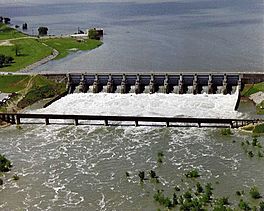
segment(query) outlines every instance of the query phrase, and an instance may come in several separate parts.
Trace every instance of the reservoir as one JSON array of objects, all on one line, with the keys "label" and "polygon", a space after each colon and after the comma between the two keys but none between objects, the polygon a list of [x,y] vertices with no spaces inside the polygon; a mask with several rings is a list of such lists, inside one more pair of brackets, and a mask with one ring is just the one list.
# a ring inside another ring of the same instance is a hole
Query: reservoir
[{"label": "reservoir", "polygon": [[68,0],[56,1],[49,1],[44,4],[40,1],[8,1],[2,0],[6,3],[0,5],[0,15],[11,17],[14,24],[21,24],[27,21],[29,28],[27,33],[36,35],[39,26],[48,26],[50,35],[73,34],[79,27],[83,30],[94,27],[104,27],[104,45],[92,52],[77,52],[64,59],[51,62],[34,70],[34,72],[116,72],[199,72],[229,72],[246,71],[250,72],[263,71],[264,65],[264,25],[263,21],[264,5],[262,0],[235,0],[209,0],[167,1],[163,0],[147,1],[118,1],[114,0],[100,1],[77,1],[71,4]]}]

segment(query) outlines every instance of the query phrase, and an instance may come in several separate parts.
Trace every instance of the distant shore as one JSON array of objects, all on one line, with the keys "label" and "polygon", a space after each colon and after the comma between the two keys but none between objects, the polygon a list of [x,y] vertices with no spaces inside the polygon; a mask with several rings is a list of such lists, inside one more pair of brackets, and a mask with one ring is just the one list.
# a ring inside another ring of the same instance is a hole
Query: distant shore
[{"label": "distant shore", "polygon": [[52,36],[38,37],[27,35],[23,33],[4,24],[0,24],[0,54],[11,57],[15,60],[10,64],[0,68],[0,72],[15,72],[19,71],[23,72],[27,72],[32,69],[46,63],[51,60],[56,59],[60,59],[66,57],[72,50],[76,51],[80,50],[83,51],[95,49],[103,44],[103,42],[98,40],[94,40],[86,38],[72,38],[69,36]]}]

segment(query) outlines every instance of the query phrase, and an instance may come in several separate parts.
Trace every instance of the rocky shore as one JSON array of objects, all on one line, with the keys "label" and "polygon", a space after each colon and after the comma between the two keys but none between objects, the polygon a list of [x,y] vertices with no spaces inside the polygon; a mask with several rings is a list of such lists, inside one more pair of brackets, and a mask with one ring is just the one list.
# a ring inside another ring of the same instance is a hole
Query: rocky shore
[{"label": "rocky shore", "polygon": [[249,96],[249,99],[253,101],[254,103],[258,105],[259,104],[263,102],[264,100],[264,92],[260,91],[260,92],[255,93]]}]

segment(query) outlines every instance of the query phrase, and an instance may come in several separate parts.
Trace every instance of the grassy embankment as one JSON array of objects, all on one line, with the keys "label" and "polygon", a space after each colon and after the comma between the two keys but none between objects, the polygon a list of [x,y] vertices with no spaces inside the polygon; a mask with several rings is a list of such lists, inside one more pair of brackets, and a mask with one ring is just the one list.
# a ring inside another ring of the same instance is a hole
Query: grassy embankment
[{"label": "grassy embankment", "polygon": [[[256,84],[249,84],[245,86],[241,94],[242,96],[246,97],[250,97],[250,95],[260,92],[264,92],[264,82]],[[263,123],[261,124],[253,125],[251,124],[247,126],[242,127],[243,130],[252,132],[258,134],[264,134],[264,125]],[[264,115],[264,99],[262,102],[256,105],[257,114]]]},{"label": "grassy embankment", "polygon": [[[102,43],[101,41],[93,40],[89,40],[79,41],[75,39],[71,38],[43,38],[31,37],[15,30],[10,28],[4,24],[0,24],[0,43],[8,40],[7,45],[0,45],[0,54],[13,57],[14,61],[11,65],[0,68],[0,71],[5,72],[15,72],[26,67],[31,64],[35,63],[44,58],[52,54],[52,50],[55,49],[60,53],[55,59],[60,59],[67,56],[71,51],[72,49],[77,50],[91,50],[100,46]],[[18,50],[18,57],[16,54],[15,48],[19,49]]]},{"label": "grassy embankment", "polygon": [[96,48],[103,44],[101,43],[103,42],[96,40],[91,40],[89,39],[81,41],[77,41],[76,39],[70,38],[49,38],[51,39],[46,39],[40,40],[40,41],[53,48],[60,52],[59,53],[59,55],[54,59],[60,59],[65,57],[71,52],[79,50],[91,50]]},{"label": "grassy embankment", "polygon": [[[261,83],[248,85],[247,84],[244,88],[241,94],[242,96],[247,97],[251,97],[249,96],[258,92],[264,92],[264,82]],[[260,102],[262,103],[256,105],[257,113],[258,114],[264,114],[264,101]]]},{"label": "grassy embankment", "polygon": [[0,107],[0,112],[11,112],[18,111],[42,99],[46,98],[50,98],[61,94],[66,91],[65,88],[66,87],[64,83],[58,83],[51,81],[44,77],[39,75],[30,75],[32,76],[26,75],[2,75],[0,78],[0,91],[7,93],[12,93],[16,92],[17,96],[12,99],[4,106]]},{"label": "grassy embankment", "polygon": [[17,38],[26,37],[28,36],[14,29],[9,27],[6,25],[2,23],[0,23],[0,40],[12,39]]}]

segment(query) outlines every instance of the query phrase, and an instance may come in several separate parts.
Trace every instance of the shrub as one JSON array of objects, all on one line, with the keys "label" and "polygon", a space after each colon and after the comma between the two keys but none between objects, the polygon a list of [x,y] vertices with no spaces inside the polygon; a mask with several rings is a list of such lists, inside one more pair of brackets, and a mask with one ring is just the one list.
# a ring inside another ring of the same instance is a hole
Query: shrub
[{"label": "shrub", "polygon": [[10,171],[11,167],[12,167],[11,163],[8,159],[7,160],[5,156],[0,154],[0,172],[6,172]]},{"label": "shrub", "polygon": [[154,195],[153,197],[155,201],[157,201],[159,204],[165,206],[163,207],[171,208],[173,207],[173,203],[172,202],[169,198],[164,196],[163,192],[159,190],[157,190],[157,191]]},{"label": "shrub", "polygon": [[158,178],[155,171],[151,170],[149,173],[150,178],[155,179],[153,178]]},{"label": "shrub", "polygon": [[158,152],[158,157],[164,157],[164,153],[161,151]]},{"label": "shrub", "polygon": [[186,177],[189,178],[195,178],[200,177],[200,176],[197,170],[195,169],[194,169],[190,171],[185,174]]},{"label": "shrub", "polygon": [[243,210],[247,211],[251,210],[251,209],[248,203],[244,201],[242,200],[244,199],[241,199],[238,205],[241,210]]},{"label": "shrub", "polygon": [[230,128],[223,128],[225,129],[221,129],[221,134],[224,135],[231,135],[232,133]]},{"label": "shrub", "polygon": [[175,191],[180,191],[180,190],[179,186],[177,186],[173,189],[175,189]]},{"label": "shrub", "polygon": [[172,200],[172,205],[175,206],[179,203],[178,202],[177,196],[174,192]]},{"label": "shrub", "polygon": [[255,137],[254,137],[252,142],[252,146],[257,146],[258,142],[257,138]]},{"label": "shrub", "polygon": [[19,180],[19,176],[15,174],[14,176],[13,174],[13,178],[12,176],[13,180]]},{"label": "shrub", "polygon": [[264,133],[264,124],[260,124],[256,125],[253,131],[253,133]]},{"label": "shrub", "polygon": [[239,196],[243,195],[242,194],[240,191],[236,191],[236,195]]},{"label": "shrub", "polygon": [[192,194],[188,191],[184,193],[183,196],[186,200],[187,201],[191,201],[192,197]]},{"label": "shrub", "polygon": [[217,203],[219,205],[228,205],[229,204],[228,197],[223,197],[219,199],[218,198]]},{"label": "shrub", "polygon": [[202,193],[203,192],[203,188],[199,182],[196,184],[196,187],[197,193]]},{"label": "shrub", "polygon": [[145,172],[144,171],[140,171],[138,175],[140,179],[141,183],[145,178]]},{"label": "shrub", "polygon": [[259,204],[259,209],[260,211],[264,211],[264,201],[261,201]]},{"label": "shrub", "polygon": [[263,155],[259,150],[258,153],[258,157],[263,157]]},{"label": "shrub", "polygon": [[259,192],[257,187],[255,186],[251,188],[249,192],[249,194],[250,194],[252,198],[256,199],[261,198],[261,196]]},{"label": "shrub", "polygon": [[250,158],[254,157],[254,153],[251,151],[248,152],[249,157],[252,157]]}]

